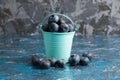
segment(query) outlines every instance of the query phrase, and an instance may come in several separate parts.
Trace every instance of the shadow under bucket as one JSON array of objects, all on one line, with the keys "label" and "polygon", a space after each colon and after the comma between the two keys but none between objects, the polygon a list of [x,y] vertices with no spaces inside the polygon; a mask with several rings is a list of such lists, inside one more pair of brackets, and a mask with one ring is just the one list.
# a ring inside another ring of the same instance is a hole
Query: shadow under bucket
[{"label": "shadow under bucket", "polygon": [[75,32],[61,33],[48,32],[42,31],[44,40],[45,49],[46,53],[46,57],[49,58],[54,58],[59,59],[57,60],[64,59],[66,61],[68,61],[69,56],[70,57],[72,45],[73,39]]}]

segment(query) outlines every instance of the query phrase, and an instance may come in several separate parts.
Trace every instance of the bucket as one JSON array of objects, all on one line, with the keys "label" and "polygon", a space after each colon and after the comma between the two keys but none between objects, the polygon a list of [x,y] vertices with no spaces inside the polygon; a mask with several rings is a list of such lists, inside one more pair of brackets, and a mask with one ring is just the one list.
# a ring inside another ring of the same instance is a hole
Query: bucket
[{"label": "bucket", "polygon": [[[76,31],[70,32],[66,32],[62,33],[56,32],[47,32],[42,30],[42,27],[46,20],[52,15],[57,15],[62,16],[66,18],[71,22],[73,26],[75,26],[73,22],[68,16],[62,14],[56,13],[52,13],[54,14],[51,14],[45,17],[39,26],[36,27],[41,30],[43,35],[45,50],[47,59],[48,58],[56,58],[58,60],[63,59],[67,62],[70,56],[71,52],[73,39],[75,32]],[[76,30],[77,30],[76,26],[75,29]]]}]

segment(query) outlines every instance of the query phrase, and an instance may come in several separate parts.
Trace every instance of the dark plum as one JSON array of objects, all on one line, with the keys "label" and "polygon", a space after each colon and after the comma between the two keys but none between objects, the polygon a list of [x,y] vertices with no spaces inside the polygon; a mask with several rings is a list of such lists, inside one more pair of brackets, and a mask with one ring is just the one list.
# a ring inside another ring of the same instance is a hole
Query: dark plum
[{"label": "dark plum", "polygon": [[57,32],[59,28],[59,25],[55,23],[51,23],[47,26],[49,26],[49,31],[52,32]]},{"label": "dark plum", "polygon": [[55,15],[51,15],[48,20],[48,23],[52,23],[53,22],[57,23],[59,20],[59,16]]},{"label": "dark plum", "polygon": [[83,53],[82,56],[84,57],[88,57],[89,59],[90,60],[91,60],[93,55],[91,54],[93,53]]},{"label": "dark plum", "polygon": [[65,66],[65,60],[63,59],[59,60],[57,60],[55,64],[55,67],[64,68]]},{"label": "dark plum", "polygon": [[32,62],[33,66],[38,66],[41,58],[38,56],[38,55],[34,54],[30,57],[32,58]]},{"label": "dark plum", "polygon": [[74,31],[74,26],[70,24],[68,24],[69,28],[68,32],[70,32]]},{"label": "dark plum", "polygon": [[80,58],[80,56],[76,54],[72,54],[69,59],[69,62],[70,66],[74,66],[78,64],[79,64]]},{"label": "dark plum", "polygon": [[55,64],[57,60],[55,58],[51,58],[47,60],[51,61],[50,62],[50,66],[52,67],[55,67]]},{"label": "dark plum", "polygon": [[60,18],[57,24],[60,25],[65,23],[65,21],[61,18]]},{"label": "dark plum", "polygon": [[49,29],[48,24],[44,24],[46,25],[43,25],[42,29],[44,30],[42,31],[47,31],[48,33]]},{"label": "dark plum", "polygon": [[59,32],[68,32],[69,30],[69,26],[65,23],[64,23],[60,25],[59,28]]},{"label": "dark plum", "polygon": [[87,57],[81,57],[79,64],[82,66],[84,66],[88,65],[89,61],[89,58]]},{"label": "dark plum", "polygon": [[50,61],[44,58],[40,60],[39,64],[39,68],[42,69],[46,69],[50,68]]}]

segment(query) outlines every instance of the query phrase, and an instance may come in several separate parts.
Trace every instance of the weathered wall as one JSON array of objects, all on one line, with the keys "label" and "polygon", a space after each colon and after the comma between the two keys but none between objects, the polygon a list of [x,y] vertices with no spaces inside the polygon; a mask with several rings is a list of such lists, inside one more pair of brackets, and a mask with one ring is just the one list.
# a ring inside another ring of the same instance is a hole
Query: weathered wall
[{"label": "weathered wall", "polygon": [[81,25],[80,28],[79,32],[83,34],[105,34],[120,33],[120,5],[119,7],[120,1],[118,0],[0,0],[0,34],[8,34],[12,33],[23,34],[30,34],[35,32],[36,30],[36,25],[38,25],[45,16],[50,13],[55,12],[63,13],[69,16],[73,19],[74,22],[78,24],[78,26]]}]

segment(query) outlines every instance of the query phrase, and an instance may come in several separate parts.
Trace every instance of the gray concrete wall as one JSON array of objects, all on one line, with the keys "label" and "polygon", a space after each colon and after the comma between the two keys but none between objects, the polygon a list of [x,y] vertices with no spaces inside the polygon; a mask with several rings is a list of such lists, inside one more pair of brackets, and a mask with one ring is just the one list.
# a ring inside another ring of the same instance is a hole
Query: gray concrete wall
[{"label": "gray concrete wall", "polygon": [[65,14],[71,17],[72,19],[80,28],[78,32],[78,33],[86,35],[85,34],[91,35],[94,34],[103,34],[107,35],[115,33],[120,33],[120,0],[0,0],[0,35],[5,34],[12,34],[10,33],[17,34],[29,34],[34,33],[36,32],[36,28],[35,28],[41,21],[44,17],[50,13],[56,12]]}]

